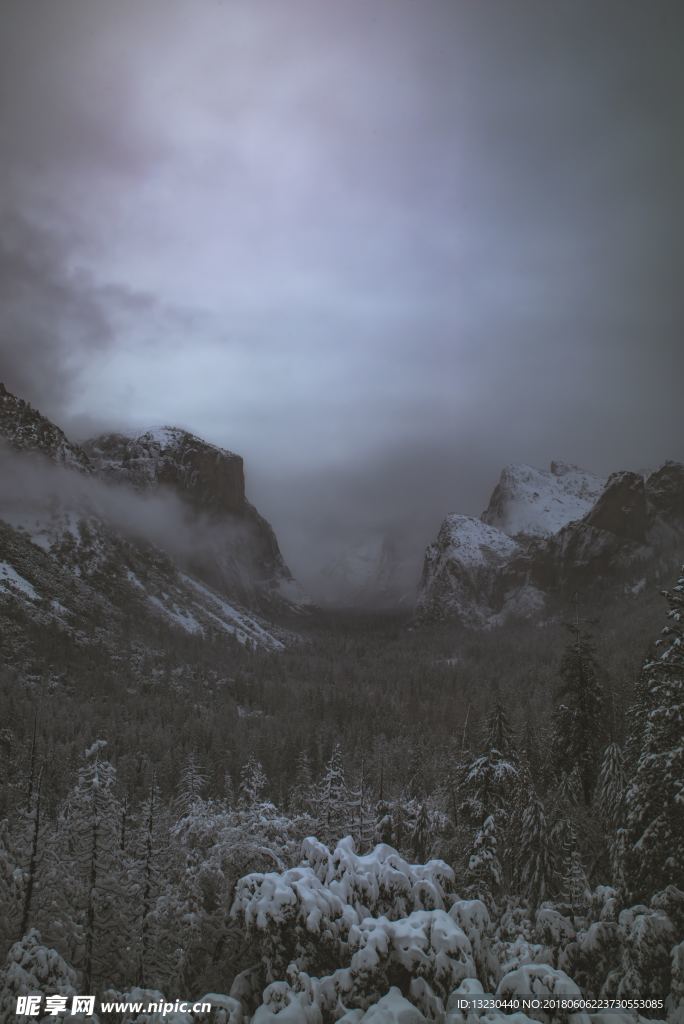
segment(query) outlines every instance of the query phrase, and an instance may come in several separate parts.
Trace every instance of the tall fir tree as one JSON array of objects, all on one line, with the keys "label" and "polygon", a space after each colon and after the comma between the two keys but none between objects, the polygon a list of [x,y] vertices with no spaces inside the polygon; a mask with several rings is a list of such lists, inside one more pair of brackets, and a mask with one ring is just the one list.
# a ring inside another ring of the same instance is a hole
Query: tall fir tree
[{"label": "tall fir tree", "polygon": [[509,722],[505,709],[501,701],[497,699],[487,718],[485,728],[485,745],[486,749],[498,751],[502,756],[509,756],[515,754],[513,735],[513,729]]},{"label": "tall fir tree", "polygon": [[532,907],[536,909],[542,901],[549,897],[552,891],[555,872],[553,846],[548,828],[544,806],[536,793],[532,790],[522,818],[521,846],[519,852],[519,866],[518,875],[523,891],[529,900]]},{"label": "tall fir tree", "polygon": [[291,810],[299,813],[311,811],[314,803],[314,790],[312,766],[310,758],[306,750],[301,750],[297,757],[296,763],[294,784],[290,790],[288,803]]},{"label": "tall fir tree", "polygon": [[632,747],[639,751],[635,772],[626,793],[627,827],[627,880],[635,896],[644,897],[670,884],[681,885],[684,874],[684,569],[673,590],[664,593],[669,606],[668,621],[656,646],[656,654],[646,662],[642,676],[642,688],[636,708],[632,709],[630,726]]},{"label": "tall fir tree", "polygon": [[554,746],[561,769],[570,772],[576,765],[581,782],[583,799],[586,806],[591,804],[599,767],[600,753],[605,735],[604,720],[604,697],[592,638],[583,628],[578,614],[574,623],[568,625],[571,637],[566,647],[561,661],[560,672],[562,684],[558,692],[559,703],[554,716]]},{"label": "tall fir tree", "polygon": [[501,889],[503,881],[503,874],[498,854],[498,831],[494,817],[490,815],[485,819],[480,828],[476,831],[467,867],[467,875],[471,883],[473,894],[488,902],[495,901]]},{"label": "tall fir tree", "polygon": [[203,770],[195,753],[191,752],[187,757],[182,770],[180,780],[176,802],[176,808],[181,816],[190,813],[193,806],[197,800],[201,799],[207,780],[206,774]]},{"label": "tall fir tree", "polygon": [[95,991],[104,978],[117,983],[130,976],[131,964],[127,961],[134,918],[132,895],[127,889],[120,851],[121,805],[116,788],[116,772],[112,764],[101,756],[105,742],[97,740],[86,753],[78,775],[78,782],[67,800],[66,821],[69,845],[73,852],[71,870],[78,881],[76,892],[83,932],[83,948],[81,962],[84,990]]},{"label": "tall fir tree", "polygon": [[239,801],[241,806],[250,809],[262,801],[268,782],[261,762],[251,755],[248,760],[243,766],[240,773]]},{"label": "tall fir tree", "polygon": [[350,830],[352,825],[351,799],[346,780],[340,744],[335,744],[330,758],[325,767],[318,788],[316,806],[317,814],[325,841],[329,844],[334,844]]}]

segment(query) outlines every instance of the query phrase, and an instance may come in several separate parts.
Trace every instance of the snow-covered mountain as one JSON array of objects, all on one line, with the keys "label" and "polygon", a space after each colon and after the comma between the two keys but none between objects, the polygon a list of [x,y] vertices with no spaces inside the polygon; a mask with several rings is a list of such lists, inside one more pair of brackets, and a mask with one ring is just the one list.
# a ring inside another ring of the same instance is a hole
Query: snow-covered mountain
[{"label": "snow-covered mountain", "polygon": [[604,482],[578,468],[553,462],[548,472],[521,465],[506,467],[481,518],[449,514],[442,525],[436,540],[427,548],[417,602],[417,614],[425,620],[453,619],[473,628],[492,627],[512,617],[534,618],[577,591],[605,586],[635,587],[648,573],[658,575],[678,561],[684,541],[684,465],[670,461],[649,476],[628,472],[614,473]]},{"label": "snow-covered mountain", "polygon": [[577,467],[554,461],[546,471],[525,465],[512,465],[504,468],[487,507],[481,518],[483,522],[497,528],[510,536],[550,536],[572,521],[580,519],[590,511],[607,482]]},{"label": "snow-covered mountain", "polygon": [[79,446],[72,444],[58,427],[0,385],[0,456],[3,485],[0,491],[0,628],[17,649],[39,628],[79,644],[103,644],[112,647],[165,648],[164,634],[218,640],[228,638],[263,649],[280,650],[292,635],[273,621],[297,610],[301,592],[285,565],[272,529],[245,497],[243,462],[239,456],[209,444],[180,429],[166,428],[131,438],[111,434]]},{"label": "snow-covered mountain", "polygon": [[96,475],[111,483],[123,483],[142,493],[171,493],[183,503],[189,521],[194,523],[202,539],[192,554],[192,566],[208,583],[261,608],[284,602],[295,605],[305,604],[307,599],[283,560],[275,534],[270,525],[246,498],[243,460],[239,455],[211,444],[183,429],[175,427],[159,427],[137,436],[105,434],[85,442],[83,447]]}]

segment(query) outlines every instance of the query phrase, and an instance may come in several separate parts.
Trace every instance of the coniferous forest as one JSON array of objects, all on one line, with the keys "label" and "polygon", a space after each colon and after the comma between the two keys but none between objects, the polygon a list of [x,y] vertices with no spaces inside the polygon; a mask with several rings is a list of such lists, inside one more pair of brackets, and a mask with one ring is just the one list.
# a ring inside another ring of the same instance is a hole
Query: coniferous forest
[{"label": "coniferous forest", "polygon": [[[684,578],[640,609],[651,635],[631,621],[632,648],[625,641],[624,623],[576,614],[536,638],[519,627],[483,635],[417,631],[401,616],[330,613],[311,625],[305,642],[285,652],[262,654],[235,645],[229,665],[176,640],[163,659],[129,666],[90,650],[45,684],[6,664],[3,673],[3,771],[0,858],[3,1020],[12,1018],[17,996],[28,991],[95,992],[103,999],[212,999],[216,1020],[371,1021],[369,1006],[408,1020],[466,1020],[459,998],[485,992],[514,1001],[522,995],[637,1003],[642,1017],[678,1020],[684,992],[683,793],[682,709]],[[54,637],[35,637],[36,656],[49,658]],[[568,1010],[546,1010],[531,1019],[565,1020]],[[157,1019],[129,1012],[122,1021]]]}]

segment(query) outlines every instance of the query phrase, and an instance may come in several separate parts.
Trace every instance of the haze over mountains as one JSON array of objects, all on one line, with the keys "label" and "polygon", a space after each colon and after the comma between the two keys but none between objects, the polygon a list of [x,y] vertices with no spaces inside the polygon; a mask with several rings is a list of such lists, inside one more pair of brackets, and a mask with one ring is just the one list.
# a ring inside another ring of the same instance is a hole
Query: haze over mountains
[{"label": "haze over mountains", "polygon": [[0,435],[4,441],[0,503],[0,583],[4,604],[21,627],[22,618],[111,643],[142,641],[160,625],[192,635],[222,635],[236,638],[240,642],[277,649],[282,646],[281,631],[261,619],[264,614],[292,612],[307,601],[284,562],[272,529],[245,497],[242,459],[179,430],[158,430],[133,439],[114,434],[98,438],[81,447],[70,442],[58,427],[0,386]]},{"label": "haze over mountains", "polygon": [[[36,619],[48,618],[62,628],[94,630],[93,615],[127,623],[136,608],[138,633],[150,617],[191,635],[223,633],[260,646],[279,648],[295,620],[310,609],[310,600],[285,564],[273,529],[246,498],[243,459],[178,427],[155,428],[131,437],[121,433],[102,434],[77,446],[59,428],[3,387],[0,391],[0,434],[4,442],[0,504],[0,592]],[[320,588],[313,597],[331,606],[411,611],[415,607],[418,621],[445,621],[473,628],[489,628],[516,617],[539,619],[552,615],[577,591],[635,591],[672,570],[684,537],[684,466],[670,462],[647,477],[631,472],[614,473],[606,482],[576,467],[554,462],[547,471],[525,466],[505,467],[481,518],[450,512],[426,554],[420,580],[400,538],[386,535],[355,546],[320,571]]]}]

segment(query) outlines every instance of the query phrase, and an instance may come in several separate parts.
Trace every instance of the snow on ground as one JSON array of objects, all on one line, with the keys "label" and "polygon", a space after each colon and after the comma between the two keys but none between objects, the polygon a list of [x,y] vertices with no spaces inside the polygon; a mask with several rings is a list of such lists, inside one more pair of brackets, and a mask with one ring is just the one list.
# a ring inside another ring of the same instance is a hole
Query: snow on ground
[{"label": "snow on ground", "polygon": [[175,604],[170,607],[157,597],[152,595],[148,595],[147,600],[173,622],[189,633],[196,634],[202,632],[202,628],[192,614],[185,610],[179,608]]},{"label": "snow on ground", "polygon": [[201,607],[203,612],[214,620],[227,632],[236,636],[240,643],[245,644],[249,641],[255,643],[259,646],[274,650],[283,650],[285,645],[278,639],[261,626],[255,619],[234,607],[205,585],[185,574],[181,574],[181,579],[195,589],[204,599]]},{"label": "snow on ground", "polygon": [[30,582],[18,573],[8,562],[2,561],[0,564],[0,589],[7,591],[17,590],[24,596],[32,600],[40,600],[40,596]]}]

